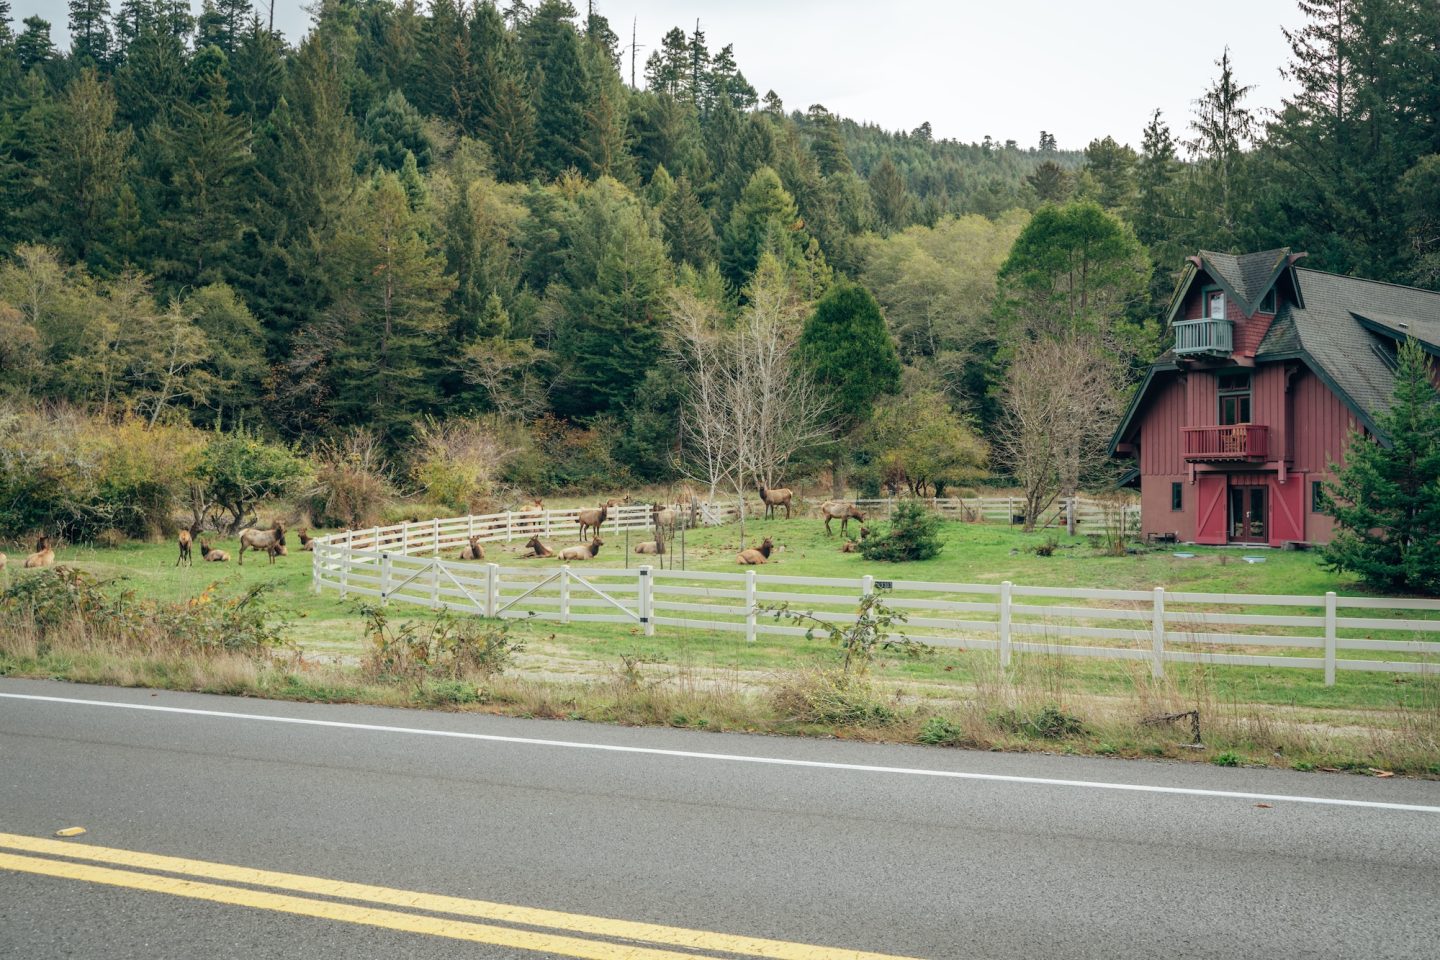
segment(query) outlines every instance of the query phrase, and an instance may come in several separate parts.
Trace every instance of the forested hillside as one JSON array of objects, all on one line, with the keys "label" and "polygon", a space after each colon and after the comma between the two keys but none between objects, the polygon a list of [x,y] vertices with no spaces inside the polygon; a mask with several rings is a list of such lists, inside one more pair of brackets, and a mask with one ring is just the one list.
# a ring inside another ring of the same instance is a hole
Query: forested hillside
[{"label": "forested hillside", "polygon": [[[196,20],[180,0],[70,0],[70,50],[57,50],[43,19],[14,23],[0,0],[0,392],[109,418],[249,430],[310,448],[364,431],[390,456],[442,419],[484,419],[506,479],[531,491],[698,474],[695,358],[766,324],[811,376],[823,417],[776,462],[750,464],[740,486],[788,467],[957,482],[986,469],[986,443],[1002,440],[1006,374],[1035,340],[1085,329],[1099,338],[1086,349],[1115,362],[1120,393],[1155,348],[1154,314],[1182,257],[1196,249],[1308,248],[1312,266],[1431,286],[1440,282],[1440,6],[1421,0],[1306,1],[1286,75],[1295,92],[1278,117],[1252,115],[1223,50],[1193,117],[1153,117],[1143,131],[1113,131],[1070,153],[1041,131],[1037,145],[936,140],[928,127],[890,132],[761,90],[742,71],[743,52],[698,30],[666,32],[632,84],[613,25],[564,1],[494,3],[320,0],[309,33],[293,42],[266,30],[248,0],[211,0]],[[798,344],[816,304],[854,281],[878,302],[890,337],[833,346],[897,354],[901,375],[855,397]],[[1106,294],[1062,331],[1050,324],[1058,261],[1088,236],[1108,238]],[[926,442],[902,452],[883,424],[925,425]]]}]

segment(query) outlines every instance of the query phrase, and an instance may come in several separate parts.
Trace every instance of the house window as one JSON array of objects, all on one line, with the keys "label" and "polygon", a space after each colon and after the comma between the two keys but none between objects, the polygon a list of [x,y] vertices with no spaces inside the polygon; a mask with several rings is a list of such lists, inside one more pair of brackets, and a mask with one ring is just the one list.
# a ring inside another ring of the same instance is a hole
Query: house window
[{"label": "house window", "polygon": [[1206,295],[1206,318],[1214,320],[1224,320],[1226,316],[1225,299],[1223,291],[1208,291]]},{"label": "house window", "polygon": [[1171,487],[1171,505],[1172,511],[1181,511],[1183,508],[1183,483],[1179,482],[1172,482]]},{"label": "house window", "polygon": [[1311,512],[1316,513],[1324,513],[1325,502],[1323,482],[1317,480],[1311,482]]},{"label": "house window", "polygon": [[1231,373],[1218,375],[1219,425],[1247,424],[1251,422],[1251,381],[1249,373]]},{"label": "house window", "polygon": [[1263,297],[1259,307],[1259,312],[1274,314],[1276,311],[1277,303],[1276,290],[1272,287]]}]

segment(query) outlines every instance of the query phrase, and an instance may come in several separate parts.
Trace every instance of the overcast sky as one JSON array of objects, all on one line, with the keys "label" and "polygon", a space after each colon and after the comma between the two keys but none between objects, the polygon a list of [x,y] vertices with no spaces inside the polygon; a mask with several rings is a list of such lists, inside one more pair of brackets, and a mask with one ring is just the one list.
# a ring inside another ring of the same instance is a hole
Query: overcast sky
[{"label": "overcast sky", "polygon": [[[638,18],[640,65],[666,29],[677,24],[691,31],[698,17],[712,50],[732,42],[741,69],[761,94],[773,88],[791,110],[820,102],[836,113],[891,129],[912,129],[928,119],[936,136],[976,142],[987,135],[1033,147],[1042,128],[1055,133],[1062,148],[1081,148],[1094,137],[1108,134],[1137,146],[1150,111],[1159,106],[1178,134],[1188,121],[1191,105],[1217,73],[1213,63],[1228,43],[1239,82],[1256,86],[1249,103],[1256,108],[1275,108],[1288,88],[1277,72],[1289,55],[1280,27],[1302,22],[1294,0],[1211,0],[1202,6],[1158,0],[823,0],[595,0],[628,46],[632,21]],[[65,44],[66,0],[11,0],[15,20],[37,13],[54,23],[56,43]],[[276,25],[293,41],[306,30],[309,0],[275,0]]]}]

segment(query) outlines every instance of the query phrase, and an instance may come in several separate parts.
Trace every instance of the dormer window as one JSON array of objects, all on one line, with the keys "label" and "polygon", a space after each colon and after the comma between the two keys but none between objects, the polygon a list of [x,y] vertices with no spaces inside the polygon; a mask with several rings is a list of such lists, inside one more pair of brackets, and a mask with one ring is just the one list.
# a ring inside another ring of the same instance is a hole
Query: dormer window
[{"label": "dormer window", "polygon": [[1277,298],[1275,289],[1272,287],[1263,297],[1258,309],[1261,313],[1275,314],[1277,305]]},{"label": "dormer window", "polygon": [[1208,291],[1206,295],[1206,318],[1214,320],[1226,320],[1225,294],[1221,291]]}]

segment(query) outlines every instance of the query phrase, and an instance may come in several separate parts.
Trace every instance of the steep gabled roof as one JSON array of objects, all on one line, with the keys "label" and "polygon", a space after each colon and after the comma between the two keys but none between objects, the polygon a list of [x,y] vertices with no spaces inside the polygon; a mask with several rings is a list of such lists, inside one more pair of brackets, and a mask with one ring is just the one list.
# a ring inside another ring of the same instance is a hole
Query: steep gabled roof
[{"label": "steep gabled roof", "polygon": [[1290,262],[1290,248],[1286,247],[1253,253],[1236,255],[1201,250],[1199,256],[1207,272],[1221,283],[1242,307],[1247,316],[1253,314],[1266,294]]}]

